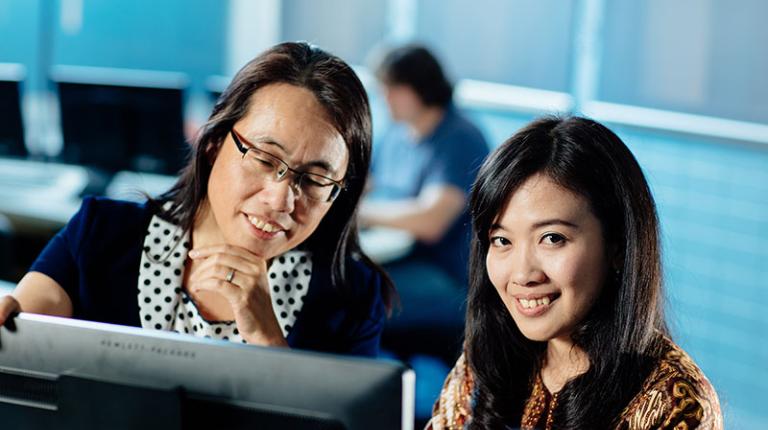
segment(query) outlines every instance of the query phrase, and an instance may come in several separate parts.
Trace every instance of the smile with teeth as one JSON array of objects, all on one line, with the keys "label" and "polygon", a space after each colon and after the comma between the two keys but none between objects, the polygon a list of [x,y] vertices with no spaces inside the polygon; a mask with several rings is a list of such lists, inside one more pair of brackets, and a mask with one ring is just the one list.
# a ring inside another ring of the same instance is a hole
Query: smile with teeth
[{"label": "smile with teeth", "polygon": [[523,308],[528,309],[532,309],[536,308],[540,306],[548,306],[552,301],[556,300],[557,296],[551,295],[553,296],[546,296],[536,299],[526,299],[522,298],[518,299],[519,302]]},{"label": "smile with teeth", "polygon": [[251,224],[258,229],[268,233],[275,233],[281,230],[280,228],[270,223],[261,220],[253,216],[249,216],[248,219]]}]

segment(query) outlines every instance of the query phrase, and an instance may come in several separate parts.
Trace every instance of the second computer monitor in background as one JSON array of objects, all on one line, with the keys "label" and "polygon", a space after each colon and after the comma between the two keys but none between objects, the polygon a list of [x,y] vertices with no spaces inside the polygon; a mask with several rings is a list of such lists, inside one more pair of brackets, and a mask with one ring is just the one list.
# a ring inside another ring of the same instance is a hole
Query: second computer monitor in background
[{"label": "second computer monitor in background", "polygon": [[62,161],[96,168],[109,172],[125,170],[173,175],[177,174],[185,163],[189,148],[185,140],[183,112],[184,92],[188,84],[186,76],[179,73],[59,66],[54,69],[52,77],[57,85],[64,145],[61,154]]},{"label": "second computer monitor in background", "polygon": [[23,66],[12,64],[0,64],[0,157],[23,157],[27,155],[27,151],[25,145],[21,109],[21,87],[23,76]]}]

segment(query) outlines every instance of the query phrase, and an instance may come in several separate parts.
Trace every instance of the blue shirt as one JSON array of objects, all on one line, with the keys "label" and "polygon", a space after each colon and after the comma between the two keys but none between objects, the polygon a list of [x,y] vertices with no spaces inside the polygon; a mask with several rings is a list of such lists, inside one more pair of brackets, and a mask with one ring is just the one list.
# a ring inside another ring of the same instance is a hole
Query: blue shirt
[{"label": "blue shirt", "polygon": [[[78,212],[69,222],[47,245],[29,270],[46,274],[62,286],[72,300],[74,317],[87,320],[140,327],[140,316],[137,298],[139,273],[143,242],[153,213],[148,205],[100,198],[86,198]],[[302,310],[286,339],[290,347],[334,353],[370,356],[377,356],[386,312],[381,293],[381,280],[379,275],[360,261],[349,259],[347,263],[349,284],[343,293],[331,285],[331,268],[324,258],[317,258],[313,266],[312,275]]]},{"label": "blue shirt", "polygon": [[[489,151],[486,141],[480,131],[451,104],[446,110],[443,117],[431,134],[416,141],[405,126],[398,124],[389,129],[381,140],[374,147],[372,169],[374,180],[373,189],[369,197],[373,200],[394,200],[416,198],[426,186],[443,185],[453,186],[463,191],[467,198],[478,169]],[[467,207],[436,244],[418,243],[411,257],[425,260],[437,265],[462,284],[466,284],[471,225]]]}]

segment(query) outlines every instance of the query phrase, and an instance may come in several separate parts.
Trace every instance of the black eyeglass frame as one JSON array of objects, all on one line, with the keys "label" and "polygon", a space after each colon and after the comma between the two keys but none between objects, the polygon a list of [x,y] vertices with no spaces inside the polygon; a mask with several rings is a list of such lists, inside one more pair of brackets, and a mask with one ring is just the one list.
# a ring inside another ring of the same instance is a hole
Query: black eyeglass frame
[{"label": "black eyeglass frame", "polygon": [[[258,153],[264,154],[278,162],[284,168],[283,173],[277,172],[277,181],[282,180],[290,170],[294,177],[293,184],[295,185],[294,190],[300,190],[301,194],[306,196],[313,201],[326,202],[333,202],[345,188],[344,183],[323,175],[301,171],[291,168],[284,160],[268,151],[258,148],[241,135],[234,129],[234,128],[230,128],[230,133],[237,148],[244,158],[250,150],[256,151]],[[302,182],[306,176],[313,177],[317,177],[332,182],[326,185],[320,184],[322,186],[331,186],[332,188],[328,198],[324,200],[315,198],[304,192],[301,187]],[[243,143],[244,141],[248,146]]]}]

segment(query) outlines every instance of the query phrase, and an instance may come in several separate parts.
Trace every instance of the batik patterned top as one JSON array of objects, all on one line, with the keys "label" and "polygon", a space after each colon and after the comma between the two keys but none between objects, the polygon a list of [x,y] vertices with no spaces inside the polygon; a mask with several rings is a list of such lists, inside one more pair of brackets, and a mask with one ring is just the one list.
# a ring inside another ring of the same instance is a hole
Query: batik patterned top
[{"label": "batik patterned top", "polygon": [[[687,354],[667,338],[667,348],[663,357],[645,380],[641,390],[624,409],[616,423],[615,430],[683,429],[723,429],[723,422],[718,397],[712,386],[702,372]],[[448,376],[441,393],[433,409],[433,416],[426,428],[431,430],[462,429],[471,417],[471,399],[474,386],[474,378],[463,354]],[[557,407],[557,393],[550,394],[541,380],[541,376],[537,375],[532,385],[531,394],[525,405],[521,425],[522,430],[557,428],[557,423],[553,421],[553,412]]]}]

